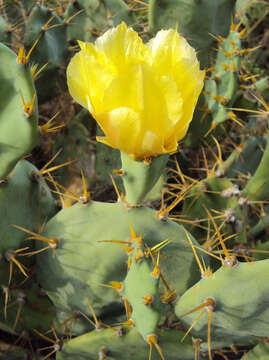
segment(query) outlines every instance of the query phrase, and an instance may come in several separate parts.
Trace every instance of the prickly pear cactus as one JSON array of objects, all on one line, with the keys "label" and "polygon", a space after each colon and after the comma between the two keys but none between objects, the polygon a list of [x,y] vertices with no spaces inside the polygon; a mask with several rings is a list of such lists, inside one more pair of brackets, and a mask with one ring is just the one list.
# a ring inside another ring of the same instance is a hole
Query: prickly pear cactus
[{"label": "prickly pear cactus", "polygon": [[[153,360],[226,359],[268,359],[268,286],[266,278],[269,267],[268,227],[269,223],[268,144],[268,64],[261,65],[268,54],[266,46],[267,4],[259,1],[231,0],[134,0],[19,1],[1,0],[0,5],[0,80],[0,328],[1,332],[0,359],[74,360],[145,359]],[[86,58],[80,64],[80,72],[94,75],[75,79],[87,109],[82,110],[67,94],[65,69],[76,48],[77,40],[88,41]],[[195,50],[207,73],[204,89],[187,140],[183,139],[195,104],[190,106],[196,82],[201,83],[203,76],[196,59]],[[139,31],[145,43],[156,31],[164,29],[145,46],[134,32],[129,39],[128,25]],[[176,29],[196,48],[192,50],[182,38],[179,58],[175,56],[178,36]],[[189,83],[177,84],[174,74],[194,74]],[[164,46],[165,61],[152,55]],[[181,140],[180,155],[168,156],[176,151],[177,140]],[[112,39],[117,29],[121,31],[116,43]],[[91,67],[86,64],[89,58],[97,60]],[[132,141],[135,132],[145,134]],[[125,141],[131,148],[124,154]],[[180,71],[169,72],[176,64]],[[101,90],[102,83],[113,87]],[[101,128],[93,120],[94,115],[98,118]],[[174,127],[180,117],[184,123]],[[143,148],[147,155],[138,156]],[[115,149],[108,148],[109,140]],[[102,143],[96,144],[95,135]],[[123,41],[125,52],[119,45]],[[174,142],[174,129],[178,137]],[[108,60],[112,51],[113,61]]]}]

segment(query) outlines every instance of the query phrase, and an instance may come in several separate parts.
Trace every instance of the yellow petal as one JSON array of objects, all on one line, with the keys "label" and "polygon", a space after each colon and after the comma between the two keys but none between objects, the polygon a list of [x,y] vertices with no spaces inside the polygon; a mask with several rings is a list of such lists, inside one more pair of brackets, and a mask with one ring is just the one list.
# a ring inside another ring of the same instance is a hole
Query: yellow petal
[{"label": "yellow petal", "polygon": [[147,45],[151,51],[152,57],[152,65],[157,72],[163,74],[168,74],[176,83],[182,99],[182,114],[181,118],[168,136],[169,138],[176,134],[177,139],[180,140],[185,135],[192,117],[194,109],[203,86],[203,82],[205,73],[199,69],[199,64],[194,49],[188,44],[186,40],[182,37],[174,30],[161,30]]},{"label": "yellow petal", "polygon": [[71,94],[74,99],[83,106],[87,108],[89,103],[91,104],[90,112],[100,111],[101,107],[104,90],[108,86],[115,76],[113,66],[110,61],[106,58],[104,54],[97,52],[92,44],[88,43],[78,42],[82,50],[74,56],[68,66],[67,71],[68,86]]},{"label": "yellow petal", "polygon": [[133,64],[137,64],[145,61],[146,54],[148,51],[141,39],[135,31],[130,28],[127,28],[126,24],[122,22],[120,25],[115,28],[108,30],[104,35],[97,39],[95,43],[95,47],[98,52],[103,52],[111,61],[118,70],[121,74],[125,69],[125,68]]},{"label": "yellow petal", "polygon": [[119,148],[124,152],[128,154],[134,153],[134,150],[138,141],[140,132],[140,117],[138,113],[129,108],[124,107],[120,107],[111,111],[96,115],[96,119],[104,131],[106,136],[105,138],[98,137],[97,140],[107,144],[115,148]]},{"label": "yellow petal", "polygon": [[67,70],[68,84],[72,96],[83,106],[88,108],[104,131],[106,137],[97,139],[123,151],[136,160],[165,153],[176,151],[178,141],[185,136],[192,118],[194,109],[203,85],[204,72],[200,70],[194,49],[174,30],[163,30],[158,33],[155,38],[145,45],[134,30],[127,28],[126,24],[122,23],[115,28],[109,30],[96,41],[94,45],[80,42],[81,51],[71,60]]}]

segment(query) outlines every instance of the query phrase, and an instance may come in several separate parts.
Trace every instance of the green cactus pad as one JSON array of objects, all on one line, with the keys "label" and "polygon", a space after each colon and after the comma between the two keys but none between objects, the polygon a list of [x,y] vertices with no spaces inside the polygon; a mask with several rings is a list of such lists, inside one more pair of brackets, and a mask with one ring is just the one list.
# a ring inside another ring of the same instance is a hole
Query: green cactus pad
[{"label": "green cactus pad", "polygon": [[269,345],[265,342],[261,342],[257,345],[245,355],[243,356],[242,360],[267,360],[269,357]]},{"label": "green cactus pad", "polygon": [[17,55],[3,44],[0,44],[0,56],[1,60],[0,71],[0,79],[1,83],[0,96],[0,159],[0,179],[6,177],[20,159],[32,150],[36,144],[38,139],[38,124],[37,99],[35,99],[35,105],[32,113],[29,117],[24,113],[23,102],[20,93],[20,91],[26,104],[33,100],[35,93],[35,89],[29,66],[17,64]]},{"label": "green cactus pad", "polygon": [[131,159],[123,153],[121,153],[122,166],[123,174],[122,178],[126,194],[126,201],[131,204],[139,204],[144,200],[146,196],[152,189],[164,171],[166,165],[168,160],[169,155],[164,155],[153,158],[149,165],[142,161],[135,161]]},{"label": "green cactus pad", "polygon": [[[237,224],[237,220],[241,218],[241,211],[237,205],[239,192],[238,188],[234,188],[232,182],[226,178],[208,177],[195,185],[190,191],[184,202],[183,212],[187,218],[195,220],[200,219],[208,219],[207,209],[211,212],[212,216],[216,215],[215,211],[221,212],[223,214],[223,218],[215,220],[219,226],[226,218],[226,223],[223,230],[230,233]],[[206,231],[192,224],[185,227],[199,240],[206,239]],[[207,226],[207,221],[200,221],[201,225]]]},{"label": "green cactus pad", "polygon": [[255,173],[251,179],[248,182],[246,186],[243,191],[243,195],[252,200],[265,200],[269,198],[269,181],[268,177],[269,157],[269,134],[268,132],[267,139],[267,143],[260,163]]},{"label": "green cactus pad", "polygon": [[[122,336],[118,336],[116,330],[108,329],[100,331],[93,331],[66,342],[63,347],[62,351],[57,352],[56,360],[96,360],[101,352],[107,353],[103,359],[110,360],[144,360],[148,358],[149,352],[149,346],[137,332],[135,329],[124,329],[124,332]],[[184,333],[176,330],[165,330],[161,332],[159,339],[159,343],[166,359],[173,360],[193,360],[194,356],[194,349],[190,338],[187,338],[184,343],[180,343],[179,339],[183,337]],[[159,360],[160,356],[155,348],[153,349],[152,360]]]},{"label": "green cactus pad", "polygon": [[262,136],[251,136],[243,143],[242,148],[235,149],[219,168],[219,172],[225,174],[229,178],[236,178],[243,174],[247,175],[249,174],[253,175],[255,172],[261,160],[263,153],[262,149],[264,149],[266,145],[266,138]]},{"label": "green cactus pad", "polygon": [[[269,267],[269,260],[262,260],[262,261],[247,263],[239,263],[231,268],[223,267],[218,270],[211,276],[200,281],[186,292],[178,302],[175,308],[175,312],[179,318],[184,314],[202,304],[209,297],[214,299],[216,304],[212,316],[211,332],[212,336],[213,347],[221,347],[230,343],[237,344],[244,344],[250,343],[259,337],[264,337],[268,335],[269,329],[269,313],[268,300],[266,295],[269,290],[266,279]],[[207,315],[204,315],[195,326],[192,332],[196,336],[206,341],[208,321],[207,320]],[[200,310],[182,318],[182,321],[185,326],[189,327],[202,310]]]},{"label": "green cactus pad", "polygon": [[[28,281],[27,287],[9,291],[9,298],[7,310],[7,318],[5,319],[3,310],[1,313],[0,320],[8,327],[18,334],[20,334],[23,330],[32,331],[36,329],[43,333],[47,331],[51,328],[55,313],[53,306],[47,297],[40,290],[37,284],[29,284]],[[4,296],[0,297],[1,310],[5,308],[4,300]]]},{"label": "green cactus pad", "polygon": [[201,277],[187,239],[182,227],[171,221],[159,221],[154,210],[145,207],[125,209],[122,203],[106,204],[91,201],[88,205],[76,204],[70,208],[65,208],[56,215],[47,225],[44,230],[44,236],[57,238],[61,241],[53,258],[52,252],[45,252],[39,255],[38,264],[38,275],[42,286],[47,292],[56,307],[70,314],[77,310],[90,314],[85,298],[89,300],[94,307],[94,311],[98,314],[103,313],[116,303],[121,302],[115,290],[97,285],[102,284],[109,285],[109,281],[124,281],[127,271],[127,256],[119,245],[107,242],[99,242],[104,240],[115,241],[127,241],[130,236],[129,221],[138,236],[142,236],[144,243],[151,247],[167,239],[172,241],[161,250],[160,268],[170,288],[181,294]]},{"label": "green cactus pad", "polygon": [[8,179],[0,184],[0,250],[3,256],[7,250],[17,250],[23,243],[26,247],[28,245],[23,242],[26,236],[24,232],[13,227],[12,225],[17,225],[25,228],[31,231],[37,231],[39,225],[41,225],[56,213],[55,202],[48,188],[43,179],[39,182],[33,179],[33,174],[38,174],[38,170],[32,164],[24,160],[20,160]]},{"label": "green cactus pad", "polygon": [[235,100],[236,94],[238,87],[238,78],[240,62],[241,39],[238,31],[232,29],[226,39],[220,37],[219,44],[214,70],[212,70],[211,77],[205,82],[204,93],[208,111],[212,114],[214,124],[218,124],[229,119],[229,110],[226,108],[231,108]]},{"label": "green cactus pad", "polygon": [[[141,253],[145,252],[143,245],[134,244],[130,258],[131,260],[131,265],[123,284],[123,290],[119,292],[131,305],[132,309],[132,313],[131,317],[134,322],[135,326],[138,331],[144,338],[146,340],[148,335],[155,333],[161,316],[161,307],[160,296],[158,291],[159,285],[159,278],[154,278],[151,273],[153,269],[152,264]],[[145,303],[147,295],[150,297],[149,303]],[[136,259],[137,254],[141,255]],[[139,253],[138,250],[142,251]]]},{"label": "green cactus pad", "polygon": [[[51,69],[56,67],[65,63],[67,54],[66,33],[66,27],[60,17],[48,8],[42,5],[36,5],[31,11],[25,32],[25,45],[30,48],[39,37],[41,37],[31,56],[32,61],[42,65],[46,62],[48,62],[47,69]],[[53,20],[48,24],[48,29],[43,29],[44,25],[51,19]]]}]

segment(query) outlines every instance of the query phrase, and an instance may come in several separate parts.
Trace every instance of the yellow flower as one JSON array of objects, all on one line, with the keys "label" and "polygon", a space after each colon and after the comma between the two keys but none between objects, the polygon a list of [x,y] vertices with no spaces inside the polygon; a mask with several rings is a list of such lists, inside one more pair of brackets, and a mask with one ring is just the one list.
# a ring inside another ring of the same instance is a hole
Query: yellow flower
[{"label": "yellow flower", "polygon": [[135,160],[139,160],[162,154],[175,152],[177,148],[177,142],[185,136],[192,118],[194,109],[203,86],[204,72],[200,68],[195,51],[176,30],[160,30],[155,37],[145,44],[135,31],[127,27],[124,22],[115,28],[109,30],[96,40],[95,44],[79,42],[81,50],[72,59],[67,70],[68,87],[73,98],[80,104],[88,109],[104,131],[105,137],[98,138],[98,140],[114,148],[118,148]]}]

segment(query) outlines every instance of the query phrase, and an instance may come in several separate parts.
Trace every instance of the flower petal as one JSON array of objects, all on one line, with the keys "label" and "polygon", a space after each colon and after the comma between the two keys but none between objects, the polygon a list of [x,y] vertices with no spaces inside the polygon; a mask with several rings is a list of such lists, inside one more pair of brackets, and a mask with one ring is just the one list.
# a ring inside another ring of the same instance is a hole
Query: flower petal
[{"label": "flower petal", "polygon": [[182,101],[182,117],[168,136],[171,137],[174,131],[176,134],[179,141],[183,135],[184,136],[188,128],[188,125],[192,118],[194,109],[203,86],[203,82],[205,74],[204,71],[200,71],[198,62],[195,51],[187,42],[184,38],[179,35],[175,30],[163,30],[158,32],[155,38],[150,41],[147,45],[152,54],[152,66],[159,74],[167,74],[174,80],[181,95]]},{"label": "flower petal", "polygon": [[78,42],[82,50],[74,56],[68,66],[67,71],[68,87],[73,98],[84,107],[88,107],[89,101],[92,105],[92,108],[88,108],[91,113],[100,111],[103,97],[104,89],[108,86],[115,76],[113,70],[113,66],[105,56],[104,54],[97,52],[92,44],[88,43]]},{"label": "flower petal", "polygon": [[109,112],[102,113],[96,115],[96,119],[102,128],[105,133],[106,137],[102,138],[98,137],[97,140],[107,144],[115,148],[118,148],[128,154],[132,154],[137,145],[139,137],[140,131],[140,115],[136,112],[129,108],[124,107],[120,107]]},{"label": "flower petal", "polygon": [[146,54],[149,53],[147,47],[144,45],[142,40],[135,31],[127,27],[125,23],[121,23],[120,25],[107,31],[104,35],[97,39],[95,43],[96,50],[99,52],[103,52],[111,61],[118,70],[119,74],[125,71],[126,67],[130,66],[132,64],[137,64],[145,61]]}]

